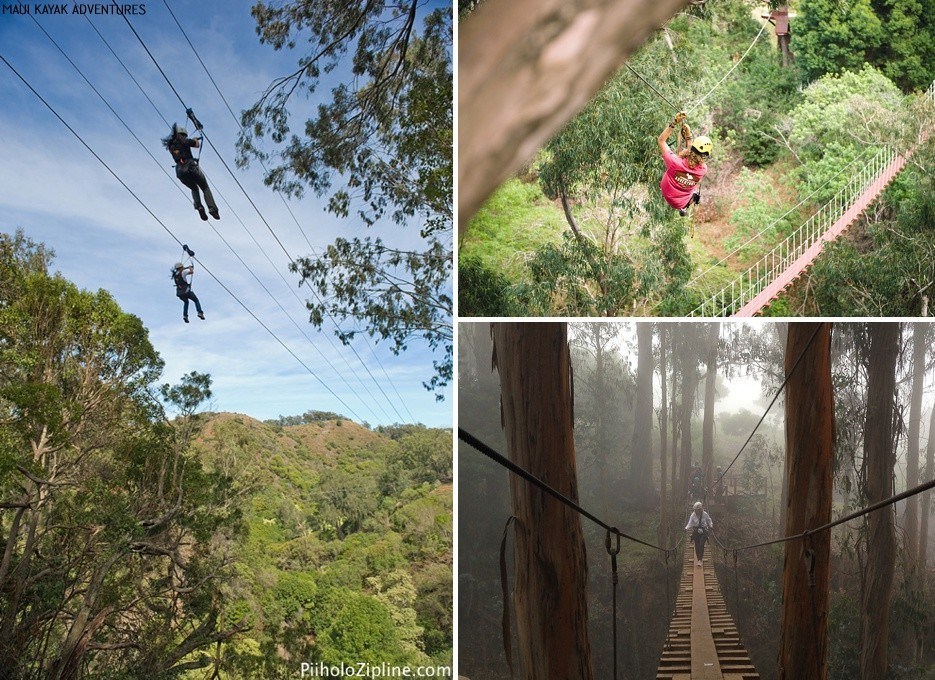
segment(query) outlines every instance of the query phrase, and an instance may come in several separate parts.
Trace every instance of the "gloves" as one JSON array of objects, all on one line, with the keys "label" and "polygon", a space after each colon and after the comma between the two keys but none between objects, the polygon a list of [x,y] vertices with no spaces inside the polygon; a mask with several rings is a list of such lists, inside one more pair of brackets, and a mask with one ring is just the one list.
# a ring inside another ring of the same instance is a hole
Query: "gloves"
[{"label": "gloves", "polygon": [[687,117],[687,115],[684,111],[680,111],[682,112],[677,113],[670,125],[673,129],[678,127]]}]

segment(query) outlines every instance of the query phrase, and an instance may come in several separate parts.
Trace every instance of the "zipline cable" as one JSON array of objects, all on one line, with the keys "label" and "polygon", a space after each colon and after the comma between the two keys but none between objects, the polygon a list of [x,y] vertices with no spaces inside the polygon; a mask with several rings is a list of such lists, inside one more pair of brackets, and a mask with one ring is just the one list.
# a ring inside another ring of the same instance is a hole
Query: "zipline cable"
[{"label": "zipline cable", "polygon": [[[295,264],[294,259],[257,206],[207,135],[204,130],[200,130],[202,137],[212,148],[225,168],[253,207],[289,260],[291,264]],[[127,15],[123,13],[122,17],[153,62],[187,113],[191,111],[158,62],[130,21]]]},{"label": "zipline cable", "polygon": [[742,56],[721,79],[714,87],[697,102],[693,106],[688,109],[686,113],[690,114],[693,111],[702,103],[724,82],[746,57],[756,44],[769,22],[765,21],[753,41]]},{"label": "zipline cable", "polygon": [[[200,130],[203,139],[209,144],[221,163],[249,202],[293,266],[297,268],[297,264],[292,256],[252,198],[246,190],[238,178],[204,130]],[[139,34],[132,25],[127,16],[123,15],[124,19],[131,30],[172,90],[183,107],[188,111],[191,111],[160,65]],[[395,402],[384,391],[381,383],[376,380],[369,368],[359,355],[356,349],[353,345],[347,345],[357,357],[365,370],[391,405],[396,410]],[[373,354],[390,384],[396,393],[399,401],[407,412],[412,422],[416,421],[408,407],[406,401],[402,398],[373,349],[370,349]],[[233,116],[233,113],[219,89],[218,91]],[[292,212],[291,208],[287,205],[287,209],[293,217],[297,224],[299,224],[297,220]],[[217,89],[217,85],[212,76],[208,73],[209,78]],[[308,243],[308,239],[300,225],[298,227]],[[397,410],[397,414],[402,422],[405,419]],[[192,44],[182,29],[183,34],[190,45]],[[204,64],[196,50],[196,55],[204,67]],[[336,326],[336,323],[329,313],[329,317]],[[178,23],[173,13],[173,19]],[[167,4],[167,9],[172,13]],[[183,28],[179,23],[179,29]],[[310,247],[314,250],[309,241]],[[281,197],[284,202],[286,200]]]},{"label": "zipline cable", "polygon": [[[175,235],[149,207],[94,150],[58,113],[13,66],[4,55],[0,53],[0,59],[49,110],[78,140],[158,223],[180,247],[184,244]],[[295,359],[302,365],[309,374],[313,377],[353,415],[360,421],[364,420],[338,395],[290,348],[205,265],[198,258],[194,258],[205,271],[223,289]]]},{"label": "zipline cable", "polygon": [[171,128],[172,126],[159,110],[157,106],[145,91],[140,84],[117,54],[110,44],[97,28],[90,18],[90,15],[86,14],[85,18],[92,28],[134,83],[156,112],[159,117],[163,120],[167,128]]},{"label": "zipline cable", "polygon": [[[30,17],[41,31],[58,50],[90,88],[95,93],[141,147],[167,177],[184,197],[185,193],[172,178],[162,164],[153,155],[142,141],[134,132],[120,115],[87,77],[83,72],[58,43],[31,14]],[[344,377],[321,350],[298,324],[269,290],[262,282],[256,274],[212,224],[211,228],[218,237],[228,248],[267,293],[274,302],[312,346],[324,361],[328,365],[351,392],[355,391]],[[221,192],[217,191],[218,194],[247,232],[252,237],[252,235],[240,219]],[[363,382],[361,381],[362,386],[374,402],[378,403],[376,399]],[[389,414],[382,408],[382,403],[380,407],[384,414],[389,419]],[[397,417],[402,418],[401,414],[396,410]],[[386,397],[392,407],[393,402]],[[371,408],[371,414],[376,415],[376,414]],[[366,406],[368,405],[362,400],[360,401]],[[334,347],[329,338],[329,343]],[[278,274],[278,268],[275,268]]]},{"label": "zipline cable", "polygon": [[[243,126],[212,74],[210,70],[169,5],[167,0],[163,0],[164,5],[181,33],[185,39],[238,128],[243,132]],[[402,397],[386,370],[382,362],[371,345],[367,342],[367,346],[397,398],[409,417],[409,422],[416,422],[415,418],[409,409],[407,402]],[[308,245],[313,255],[320,257],[318,253],[282,192],[274,189]],[[368,375],[384,396],[391,404],[395,404],[384,391],[381,384],[377,380],[352,343],[348,346]],[[331,313],[326,311],[326,316],[330,320],[336,331],[340,332],[339,326]],[[320,304],[324,307],[324,302],[316,290],[311,287],[309,289]],[[260,158],[260,164],[264,171],[268,172],[265,162]],[[345,355],[341,354],[349,369],[353,370]],[[403,416],[397,411],[400,421],[404,420]]]},{"label": "zipline cable", "polygon": [[673,104],[654,86],[633,68],[629,63],[625,63],[625,66],[640,80],[644,83],[675,111],[677,113],[681,111],[681,109]]}]

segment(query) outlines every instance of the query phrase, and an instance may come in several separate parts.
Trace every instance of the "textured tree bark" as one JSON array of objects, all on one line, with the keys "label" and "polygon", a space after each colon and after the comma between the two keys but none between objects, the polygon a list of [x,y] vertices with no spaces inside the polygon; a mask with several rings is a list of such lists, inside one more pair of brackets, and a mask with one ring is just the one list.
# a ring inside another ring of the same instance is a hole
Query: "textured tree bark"
[{"label": "textured tree bark", "polygon": [[631,484],[641,508],[648,509],[652,506],[654,491],[652,468],[652,448],[653,376],[654,366],[652,348],[652,335],[653,331],[651,322],[637,322],[636,327],[638,346],[636,398],[634,412],[634,424],[631,442]]},{"label": "textured tree bark", "polygon": [[[784,535],[796,534],[826,523],[831,520],[834,440],[834,419],[830,356],[831,324],[789,323],[784,369],[788,375],[797,359],[803,357],[786,385],[785,405],[786,429],[786,466],[789,489]],[[826,531],[802,541],[786,541],[782,582],[781,634],[779,656],[779,678],[786,680],[809,678],[820,680],[826,678],[830,532]],[[814,551],[814,585],[810,587],[805,550]],[[818,326],[818,331],[810,345],[809,341]]]},{"label": "textured tree bark", "polygon": [[577,112],[647,37],[685,4],[686,0],[489,0],[481,4],[459,27],[458,166],[458,197],[459,235],[490,192],[534,154],[557,130]]},{"label": "textured tree bark", "polygon": [[[893,428],[896,364],[899,340],[899,324],[891,322],[869,323],[871,353],[868,372],[868,397],[864,444],[866,479],[866,500],[868,504],[876,503],[891,495],[895,453]],[[890,613],[896,552],[895,531],[892,506],[866,515],[867,537],[867,564],[863,578],[861,598],[860,653],[861,678],[871,680],[887,678],[888,645],[890,628]]]},{"label": "textured tree bark", "polygon": [[[509,476],[515,526],[515,585],[514,598],[522,677],[531,680],[590,680],[593,676],[588,633],[586,553],[580,519],[577,513],[516,475]],[[499,323],[492,326],[494,361],[501,378],[501,416],[511,460],[577,502],[576,462],[573,435],[573,394],[566,324],[560,323]]]}]

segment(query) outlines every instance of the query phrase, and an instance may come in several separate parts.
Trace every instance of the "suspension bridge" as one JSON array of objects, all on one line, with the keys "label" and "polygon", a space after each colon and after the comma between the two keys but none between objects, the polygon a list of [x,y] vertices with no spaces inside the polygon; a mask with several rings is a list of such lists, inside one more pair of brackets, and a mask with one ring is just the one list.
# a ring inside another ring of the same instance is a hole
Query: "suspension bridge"
[{"label": "suspension bridge", "polygon": [[[885,147],[869,160],[832,199],[775,247],[741,273],[738,277],[706,299],[691,312],[688,316],[731,316],[748,317],[756,315],[774,300],[804,272],[822,252],[825,244],[836,239],[855,223],[905,167],[909,153],[902,154]],[[935,81],[925,95],[935,101]]]},{"label": "suspension bridge", "polygon": [[656,680],[759,680],[760,676],[756,671],[742,643],[737,629],[727,609],[710,557],[713,548],[706,551],[702,566],[695,565],[694,546],[687,542],[684,552],[682,576],[674,613],[656,674]]}]

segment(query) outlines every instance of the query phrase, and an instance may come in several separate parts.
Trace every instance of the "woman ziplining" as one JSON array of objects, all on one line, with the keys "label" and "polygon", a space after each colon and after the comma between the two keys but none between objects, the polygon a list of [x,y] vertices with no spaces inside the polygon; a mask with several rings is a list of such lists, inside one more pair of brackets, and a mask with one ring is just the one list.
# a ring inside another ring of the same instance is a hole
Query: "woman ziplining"
[{"label": "woman ziplining", "polygon": [[162,140],[163,144],[169,151],[175,162],[176,175],[181,182],[191,190],[195,209],[203,220],[209,219],[201,200],[199,189],[204,193],[204,198],[211,216],[215,219],[220,219],[219,212],[206,178],[199,165],[198,159],[193,156],[191,149],[200,147],[199,138],[189,138],[186,128],[175,123],[172,128],[172,133]]},{"label": "woman ziplining", "polygon": [[[658,137],[658,142],[666,170],[660,182],[660,186],[663,196],[668,204],[679,211],[680,216],[686,216],[690,205],[700,203],[700,182],[707,172],[706,161],[712,150],[712,141],[706,136],[692,137],[690,128],[684,122],[686,114],[680,111]],[[676,152],[671,151],[667,143],[668,138],[676,127],[680,127],[679,143]]]},{"label": "woman ziplining", "polygon": [[194,267],[193,262],[194,252],[189,249],[187,245],[183,245],[183,249],[189,258],[187,267],[182,262],[178,262],[174,265],[170,275],[176,288],[176,296],[183,301],[183,322],[189,323],[188,311],[190,301],[194,302],[198,316],[201,320],[205,320],[205,316],[199,300],[192,290],[191,282],[194,272]]}]

